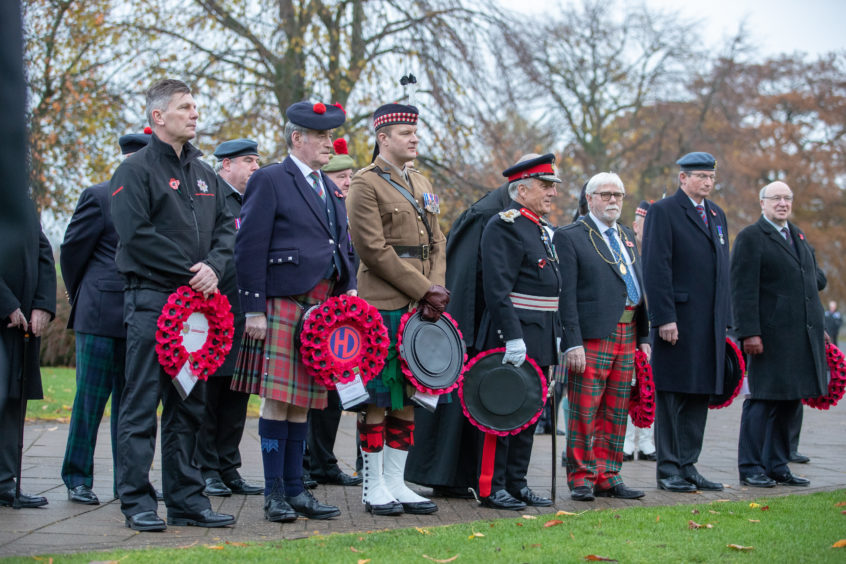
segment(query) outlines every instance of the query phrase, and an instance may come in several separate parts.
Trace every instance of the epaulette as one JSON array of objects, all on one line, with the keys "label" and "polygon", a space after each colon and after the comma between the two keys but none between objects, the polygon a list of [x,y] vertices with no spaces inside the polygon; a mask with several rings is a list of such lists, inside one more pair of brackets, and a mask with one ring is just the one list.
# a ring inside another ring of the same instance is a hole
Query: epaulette
[{"label": "epaulette", "polygon": [[364,172],[370,170],[371,170],[376,166],[375,162],[374,162],[358,170],[361,172]]},{"label": "epaulette", "polygon": [[499,218],[508,223],[514,223],[516,218],[521,217],[520,211],[515,209],[510,209],[499,212]]}]

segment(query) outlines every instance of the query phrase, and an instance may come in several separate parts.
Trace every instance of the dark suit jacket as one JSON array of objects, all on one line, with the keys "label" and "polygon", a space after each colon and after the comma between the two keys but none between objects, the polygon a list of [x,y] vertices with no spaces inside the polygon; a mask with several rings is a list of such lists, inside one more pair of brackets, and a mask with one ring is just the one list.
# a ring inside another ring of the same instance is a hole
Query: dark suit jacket
[{"label": "dark suit jacket", "polygon": [[109,183],[105,182],[87,188],[83,191],[65,234],[61,247],[60,264],[64,281],[72,307],[67,327],[79,332],[114,338],[125,338],[126,334],[123,319],[123,294],[125,283],[114,262],[118,239],[109,209],[110,199]]},{"label": "dark suit jacket", "polygon": [[[627,289],[618,265],[608,263],[598,254],[596,248],[603,252],[605,258],[610,259],[610,252],[601,233],[589,215],[574,223],[557,229],[553,240],[559,256],[562,285],[560,310],[563,332],[561,350],[583,345],[584,340],[606,338],[612,334],[625,308],[627,297]],[[632,268],[642,292],[644,287],[640,257],[636,247],[634,234],[628,227],[620,226],[632,247],[624,246],[633,264]],[[635,313],[637,344],[646,343],[649,338],[649,325],[644,301],[643,300]]]},{"label": "dark suit jacket", "polygon": [[[654,203],[645,218],[643,248],[643,272],[652,330],[652,365],[656,390],[695,394],[723,393],[726,328],[731,322],[729,267],[729,237],[725,213],[710,200],[704,200],[708,223],[706,227],[688,196],[680,188],[674,195]],[[676,321],[680,337],[675,346],[658,337],[658,326]]]},{"label": "dark suit jacket", "polygon": [[[238,287],[234,259],[227,264],[222,278],[219,284],[219,289],[229,300],[234,319],[234,332],[232,346],[224,362],[212,376],[232,376],[234,371],[245,327],[245,317],[242,311],[238,294]],[[235,223],[236,233],[240,224],[239,218],[242,205],[242,196],[228,185],[226,181],[221,178],[221,186],[224,191],[227,208],[232,215]]]},{"label": "dark suit jacket", "polygon": [[254,172],[248,183],[241,212],[241,227],[236,237],[235,258],[241,306],[244,312],[265,312],[267,298],[305,294],[322,280],[332,260],[333,252],[338,253],[343,268],[335,288],[336,295],[356,287],[356,279],[351,265],[347,232],[347,217],[344,202],[334,194],[338,187],[321,171],[322,180],[327,188],[326,195],[334,209],[336,220],[334,230],[330,228],[322,201],[302,175],[289,156],[281,163],[272,164]]},{"label": "dark suit jacket", "polygon": [[737,333],[740,339],[753,336],[761,336],[764,349],[763,354],[748,356],[748,379],[751,395],[754,399],[777,400],[792,400],[823,395],[827,387],[827,367],[824,342],[824,313],[818,292],[825,287],[825,277],[816,264],[814,252],[801,230],[789,222],[793,250],[777,230],[762,217],[758,222],[742,230],[735,239],[731,262],[732,292]]}]

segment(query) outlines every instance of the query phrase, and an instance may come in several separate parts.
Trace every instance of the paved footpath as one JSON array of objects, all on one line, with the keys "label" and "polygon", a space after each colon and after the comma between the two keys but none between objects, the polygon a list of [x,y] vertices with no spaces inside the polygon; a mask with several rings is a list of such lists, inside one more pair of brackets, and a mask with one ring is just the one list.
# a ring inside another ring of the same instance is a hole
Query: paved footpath
[{"label": "paved footpath", "polygon": [[[482,508],[473,500],[436,499],[440,511],[428,516],[375,517],[365,512],[360,500],[360,487],[320,486],[314,492],[319,500],[340,506],[342,515],[330,521],[299,520],[288,524],[275,524],[263,520],[263,496],[212,497],[213,509],[237,516],[237,525],[220,529],[172,526],[162,533],[137,533],[125,527],[118,501],[111,499],[112,469],[108,422],[102,425],[96,453],[94,489],[103,503],[96,507],[70,503],[59,475],[69,425],[49,422],[26,425],[23,490],[48,497],[49,505],[36,509],[0,508],[0,556],[154,547],[178,547],[227,541],[264,541],[301,538],[316,534],[379,530],[417,526],[430,527],[478,520],[514,517],[515,513]],[[809,464],[792,464],[793,473],[811,479],[811,488],[790,488],[781,486],[767,490],[739,486],[736,465],[736,451],[741,401],[727,408],[710,412],[703,451],[698,467],[705,477],[726,483],[726,491],[679,494],[656,490],[654,463],[643,461],[624,463],[622,474],[627,485],[647,491],[643,500],[629,501],[603,498],[589,504],[571,501],[563,471],[558,469],[557,504],[552,508],[530,508],[522,513],[544,514],[558,510],[579,511],[591,508],[661,505],[706,502],[719,499],[738,500],[750,498],[846,488],[846,402],[829,412],[806,408],[800,451],[813,459]],[[550,492],[551,436],[537,436],[529,472],[529,485],[545,496]],[[263,483],[256,419],[249,419],[241,447],[244,464],[241,473],[250,483]],[[344,414],[335,451],[344,470],[353,472],[355,416]],[[151,475],[152,483],[161,488],[160,460],[157,455]],[[159,514],[165,518],[166,508],[160,503]],[[424,496],[432,493],[426,488],[417,488]],[[558,441],[559,456],[563,446],[563,440]]]}]

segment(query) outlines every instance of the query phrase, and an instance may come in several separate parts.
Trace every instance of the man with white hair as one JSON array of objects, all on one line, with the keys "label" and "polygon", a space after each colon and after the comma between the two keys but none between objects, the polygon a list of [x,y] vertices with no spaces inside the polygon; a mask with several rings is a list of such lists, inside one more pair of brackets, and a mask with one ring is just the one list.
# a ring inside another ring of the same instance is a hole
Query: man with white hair
[{"label": "man with white hair", "polygon": [[650,355],[648,319],[643,294],[643,281],[634,232],[617,223],[626,193],[621,179],[614,173],[604,172],[591,177],[585,191],[589,213],[575,222],[557,230],[553,240],[560,259],[562,290],[559,308],[563,329],[561,347],[568,373],[568,394],[571,414],[568,421],[567,462],[568,481],[572,498],[578,501],[592,501],[595,496],[634,499],[643,497],[644,492],[626,487],[619,476],[636,346]]}]

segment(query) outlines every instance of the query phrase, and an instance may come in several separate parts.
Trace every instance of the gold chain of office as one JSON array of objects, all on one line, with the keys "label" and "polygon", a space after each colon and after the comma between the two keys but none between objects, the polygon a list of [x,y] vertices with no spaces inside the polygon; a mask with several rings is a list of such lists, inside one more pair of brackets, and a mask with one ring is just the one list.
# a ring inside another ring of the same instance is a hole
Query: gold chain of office
[{"label": "gold chain of office", "polygon": [[[619,265],[618,269],[624,276],[627,272],[627,268],[622,255],[623,251],[622,248],[618,257],[612,249],[606,245],[611,254],[613,261],[606,258],[600,250],[594,239],[594,233],[605,243],[605,241],[601,233],[594,229],[586,222],[582,219],[578,220],[587,227],[589,234],[589,238],[595,250],[602,260],[611,265]],[[617,232],[626,247],[629,241],[624,231],[622,231],[618,226]],[[635,262],[636,258],[632,255],[631,260],[632,266]]]}]

